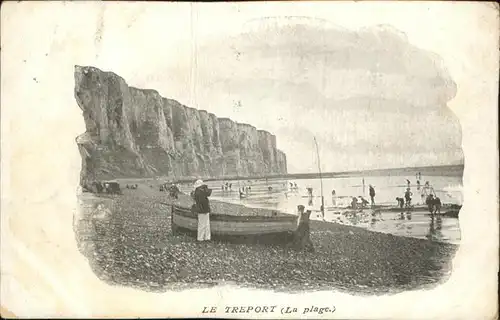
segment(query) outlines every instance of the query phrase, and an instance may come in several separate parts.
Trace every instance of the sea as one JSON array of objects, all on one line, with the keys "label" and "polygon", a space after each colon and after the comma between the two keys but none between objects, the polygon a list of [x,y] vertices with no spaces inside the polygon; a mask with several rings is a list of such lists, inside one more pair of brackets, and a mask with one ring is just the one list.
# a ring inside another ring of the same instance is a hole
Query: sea
[{"label": "sea", "polygon": [[[324,220],[319,211],[323,201],[325,212],[324,221],[354,226],[378,232],[388,233],[399,236],[411,237],[456,244],[460,243],[459,218],[443,216],[432,217],[427,210],[396,211],[384,209],[384,207],[397,207],[396,197],[403,197],[408,187],[412,193],[412,205],[424,205],[425,198],[421,195],[430,189],[423,187],[427,181],[429,186],[441,200],[443,204],[453,204],[462,205],[463,200],[462,189],[462,177],[458,175],[439,175],[435,173],[429,176],[413,174],[388,174],[376,176],[348,175],[334,178],[292,179],[277,178],[273,179],[251,179],[224,181],[208,181],[207,185],[212,189],[212,198],[221,201],[257,208],[264,208],[291,214],[297,213],[297,205],[304,205],[312,210],[311,220]],[[375,188],[375,204],[380,205],[382,209],[374,215],[372,210],[366,209],[356,214],[346,214],[346,208],[351,203],[352,197],[362,197],[369,201],[369,184]],[[190,192],[193,184],[180,184],[180,190],[186,192]],[[308,193],[308,188],[312,188],[312,198]],[[242,189],[242,197],[238,191]],[[335,197],[331,196],[335,189]]]}]

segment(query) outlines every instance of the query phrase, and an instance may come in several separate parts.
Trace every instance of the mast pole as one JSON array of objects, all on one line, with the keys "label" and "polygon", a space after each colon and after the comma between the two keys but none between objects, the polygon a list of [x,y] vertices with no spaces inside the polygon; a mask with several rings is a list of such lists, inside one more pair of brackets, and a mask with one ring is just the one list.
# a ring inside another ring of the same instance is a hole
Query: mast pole
[{"label": "mast pole", "polygon": [[314,137],[314,140],[316,148],[318,161],[318,167],[320,179],[320,183],[321,199],[321,211],[322,217],[324,220],[324,202],[323,183],[322,178],[321,165],[320,160],[318,143],[317,142],[316,137]]}]

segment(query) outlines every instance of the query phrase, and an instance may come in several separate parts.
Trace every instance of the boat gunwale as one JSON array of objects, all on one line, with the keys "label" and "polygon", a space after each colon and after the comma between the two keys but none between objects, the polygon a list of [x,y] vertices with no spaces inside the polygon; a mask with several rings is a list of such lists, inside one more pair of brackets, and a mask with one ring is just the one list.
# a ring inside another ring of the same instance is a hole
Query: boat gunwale
[{"label": "boat gunwale", "polygon": [[[245,223],[248,222],[273,222],[280,223],[287,222],[297,222],[298,216],[291,215],[283,216],[246,216],[237,216],[233,215],[221,214],[211,212],[210,216],[210,220],[213,221],[239,222]],[[173,205],[172,208],[172,214],[183,216],[188,218],[197,219],[197,214],[192,212],[189,208]]]}]

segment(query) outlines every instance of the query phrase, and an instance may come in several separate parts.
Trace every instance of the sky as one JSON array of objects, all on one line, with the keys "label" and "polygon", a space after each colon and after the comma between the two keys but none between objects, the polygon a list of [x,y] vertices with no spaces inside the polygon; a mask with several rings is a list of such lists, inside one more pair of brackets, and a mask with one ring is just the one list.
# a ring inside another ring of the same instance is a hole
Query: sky
[{"label": "sky", "polygon": [[[78,10],[82,15],[48,24],[46,18],[54,8],[39,3],[29,18],[52,40],[25,34],[31,42],[23,41],[16,33],[2,34],[4,42],[22,50],[15,73],[9,74],[11,79],[28,74],[37,80],[9,90],[33,93],[33,85],[43,90],[40,96],[25,96],[28,104],[44,101],[54,106],[65,106],[65,117],[80,124],[65,123],[80,134],[84,131],[83,119],[73,97],[73,65],[89,65],[118,74],[131,86],[157,90],[162,96],[175,99],[184,104],[252,125],[276,134],[278,147],[287,154],[289,172],[315,172],[317,168],[313,137],[318,139],[322,171],[333,171],[462,163],[461,126],[454,112],[464,109],[469,101],[481,102],[481,94],[467,91],[467,81],[477,81],[485,71],[468,61],[482,59],[475,49],[491,39],[480,35],[466,38],[460,30],[482,23],[481,14],[468,15],[470,7],[481,11],[480,5],[466,4],[455,7],[442,3],[412,4],[338,2],[333,5],[326,3],[198,3],[144,4],[131,2],[118,8],[112,3],[65,4],[58,9],[60,15]],[[55,107],[39,115],[57,124],[63,114]],[[442,18],[453,7],[453,18]],[[488,4],[484,4],[484,13],[489,12]]]},{"label": "sky", "polygon": [[[318,140],[323,171],[333,171],[462,163],[460,123],[446,104],[456,96],[457,86],[440,54],[420,48],[409,40],[401,26],[380,23],[348,28],[335,23],[335,19],[299,12],[281,14],[247,11],[240,7],[228,8],[227,28],[214,27],[213,19],[203,6],[182,6],[185,20],[179,23],[183,30],[175,38],[161,36],[162,17],[161,12],[146,11],[127,24],[127,33],[122,32],[123,25],[106,24],[96,41],[104,53],[109,46],[126,46],[138,60],[147,60],[151,55],[160,56],[165,53],[164,62],[152,68],[139,67],[143,71],[141,84],[137,84],[136,77],[128,78],[117,67],[111,70],[123,76],[130,85],[156,89],[164,96],[175,99],[184,104],[269,131],[277,136],[278,147],[287,154],[289,172],[314,172],[318,168],[313,136]],[[158,47],[157,41],[172,44]],[[104,62],[108,58],[105,54],[97,59]],[[105,10],[102,15],[104,21],[108,21]],[[142,38],[144,29],[150,36]]]}]

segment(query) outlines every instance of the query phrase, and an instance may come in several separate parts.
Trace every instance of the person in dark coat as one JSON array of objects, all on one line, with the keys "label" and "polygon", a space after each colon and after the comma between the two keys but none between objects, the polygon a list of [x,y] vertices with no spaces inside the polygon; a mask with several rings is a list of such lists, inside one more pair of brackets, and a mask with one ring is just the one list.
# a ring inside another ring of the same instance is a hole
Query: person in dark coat
[{"label": "person in dark coat", "polygon": [[295,236],[294,243],[296,248],[300,250],[306,250],[311,252],[315,251],[313,243],[310,238],[310,228],[309,224],[311,212],[311,208],[306,208],[302,205],[298,205],[299,224],[297,229],[295,232]]},{"label": "person in dark coat", "polygon": [[206,184],[204,184],[202,180],[197,180],[194,185],[193,199],[194,197],[196,211],[198,215],[198,220],[197,241],[207,241],[211,239],[210,226],[210,220],[209,216],[211,211],[208,197],[211,195],[212,191]]},{"label": "person in dark coat", "polygon": [[426,203],[428,207],[429,212],[433,215],[436,213],[441,213],[441,208],[442,204],[440,198],[438,197],[434,197],[433,193],[426,197]]},{"label": "person in dark coat", "polygon": [[371,205],[374,206],[375,204],[374,198],[375,196],[375,190],[373,186],[371,185],[369,185],[369,193],[371,200]]}]

